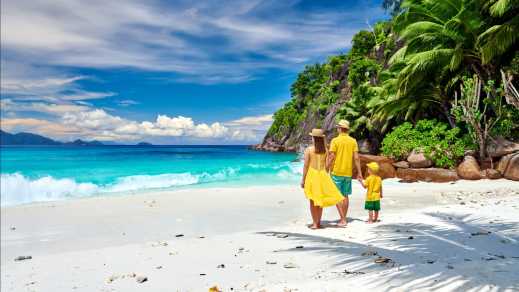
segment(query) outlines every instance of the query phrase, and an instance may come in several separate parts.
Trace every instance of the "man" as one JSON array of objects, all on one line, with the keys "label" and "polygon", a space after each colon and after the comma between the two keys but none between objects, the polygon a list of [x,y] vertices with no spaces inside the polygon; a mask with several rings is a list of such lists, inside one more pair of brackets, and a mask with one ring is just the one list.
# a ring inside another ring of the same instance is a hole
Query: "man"
[{"label": "man", "polygon": [[339,136],[331,140],[330,153],[327,162],[327,170],[332,172],[332,178],[340,192],[346,198],[336,205],[340,216],[340,219],[337,225],[340,226],[347,226],[347,214],[349,206],[349,196],[352,192],[352,182],[353,162],[354,160],[358,175],[358,179],[363,180],[360,164],[357,141],[349,135],[349,122],[345,120],[340,120],[336,127],[338,128]]}]

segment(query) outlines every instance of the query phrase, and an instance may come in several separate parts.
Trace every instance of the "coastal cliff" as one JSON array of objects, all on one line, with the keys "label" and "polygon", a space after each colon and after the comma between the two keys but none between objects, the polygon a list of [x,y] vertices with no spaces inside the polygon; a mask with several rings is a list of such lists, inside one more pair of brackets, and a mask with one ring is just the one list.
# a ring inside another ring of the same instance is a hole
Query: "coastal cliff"
[{"label": "coastal cliff", "polygon": [[[386,177],[397,176],[406,181],[449,181],[458,179],[505,178],[519,180],[519,91],[519,51],[514,39],[508,39],[502,49],[496,50],[497,31],[502,27],[489,24],[515,20],[519,7],[512,5],[485,7],[469,5],[463,8],[478,16],[479,26],[467,26],[459,14],[446,3],[439,4],[426,2],[416,4],[408,3],[407,8],[390,20],[377,23],[368,30],[362,30],[353,36],[350,49],[347,53],[329,57],[326,62],[308,65],[298,75],[290,89],[291,99],[274,113],[274,120],[262,142],[254,146],[256,150],[275,151],[300,151],[311,142],[309,134],[312,128],[324,128],[328,141],[336,135],[334,124],[341,119],[350,121],[350,135],[357,139],[362,162],[377,161],[386,165]],[[453,29],[451,23],[461,24]],[[508,150],[496,152],[496,148]],[[436,15],[433,20],[427,15]],[[498,14],[499,7],[505,9]]]},{"label": "coastal cliff", "polygon": [[[325,130],[328,142],[336,135],[335,124],[339,118],[348,118],[349,113],[356,110],[354,97],[363,86],[375,87],[381,85],[381,80],[378,75],[379,71],[388,69],[389,58],[403,45],[392,36],[388,23],[381,23],[376,29],[380,36],[378,42],[373,32],[361,31],[354,37],[352,50],[347,54],[330,57],[326,63],[307,66],[291,87],[292,99],[274,114],[274,122],[261,143],[253,147],[258,150],[281,152],[285,151],[290,152],[299,151],[310,142],[309,132],[314,128],[321,128]],[[376,133],[363,131],[361,125],[353,125],[353,131],[352,135],[361,140],[359,142],[362,152],[371,153],[377,152],[382,137]]]}]

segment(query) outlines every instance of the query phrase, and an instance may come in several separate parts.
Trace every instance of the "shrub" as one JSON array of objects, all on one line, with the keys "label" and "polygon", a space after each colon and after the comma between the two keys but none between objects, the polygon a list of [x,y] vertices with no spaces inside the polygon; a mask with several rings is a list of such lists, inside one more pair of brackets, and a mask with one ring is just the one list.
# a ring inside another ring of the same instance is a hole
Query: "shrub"
[{"label": "shrub", "polygon": [[402,160],[406,158],[413,150],[419,151],[423,151],[426,156],[433,161],[436,166],[452,168],[461,157],[463,157],[465,149],[469,148],[466,139],[462,139],[459,128],[450,129],[446,123],[439,122],[435,120],[420,120],[415,126],[407,122],[397,127],[384,138],[382,144],[382,153],[395,159]]}]

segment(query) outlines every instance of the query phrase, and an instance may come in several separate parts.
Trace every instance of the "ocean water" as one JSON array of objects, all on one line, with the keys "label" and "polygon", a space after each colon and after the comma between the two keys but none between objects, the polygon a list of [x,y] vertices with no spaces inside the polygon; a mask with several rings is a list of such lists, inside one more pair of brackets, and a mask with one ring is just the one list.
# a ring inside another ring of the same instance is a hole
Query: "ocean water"
[{"label": "ocean water", "polygon": [[1,192],[1,206],[7,206],[42,201],[49,201],[91,196],[127,194],[152,190],[172,189],[196,187],[226,187],[264,185],[278,185],[297,184],[300,178],[302,166],[294,153],[272,153],[249,150],[246,146],[152,146],[148,147],[128,146],[71,147],[57,146],[8,146],[0,148]]}]

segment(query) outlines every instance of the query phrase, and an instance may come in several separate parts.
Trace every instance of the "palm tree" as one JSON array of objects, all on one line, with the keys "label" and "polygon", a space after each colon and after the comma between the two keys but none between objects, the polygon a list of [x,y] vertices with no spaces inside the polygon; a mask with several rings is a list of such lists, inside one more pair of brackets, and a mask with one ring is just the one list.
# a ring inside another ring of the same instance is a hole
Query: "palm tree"
[{"label": "palm tree", "polygon": [[485,65],[495,61],[496,57],[505,54],[507,51],[512,50],[518,39],[519,23],[519,1],[509,0],[493,0],[488,2],[483,7],[483,12],[489,14],[493,26],[490,27],[478,37],[477,43],[478,47],[481,52],[482,60]]},{"label": "palm tree", "polygon": [[431,82],[449,87],[454,85],[452,81],[456,82],[456,77],[465,71],[472,71],[480,76],[487,77],[492,73],[489,66],[484,65],[481,59],[481,55],[476,45],[479,36],[486,30],[485,23],[480,12],[482,8],[478,1],[456,0],[407,0],[402,5],[404,12],[397,16],[395,20],[395,29],[406,43],[392,58],[391,62],[404,61],[407,65],[400,71],[398,94],[402,95],[416,87]]},{"label": "palm tree", "polygon": [[450,109],[445,105],[449,103],[445,98],[446,95],[441,92],[438,87],[431,83],[425,83],[415,87],[415,91],[408,91],[403,94],[398,94],[398,66],[393,66],[380,86],[372,88],[378,94],[368,102],[367,106],[372,117],[373,125],[383,133],[397,123],[405,121],[411,121],[415,122],[422,118],[429,116],[436,116],[437,113],[443,113],[446,119],[452,127],[456,126],[454,120],[450,113]]}]

